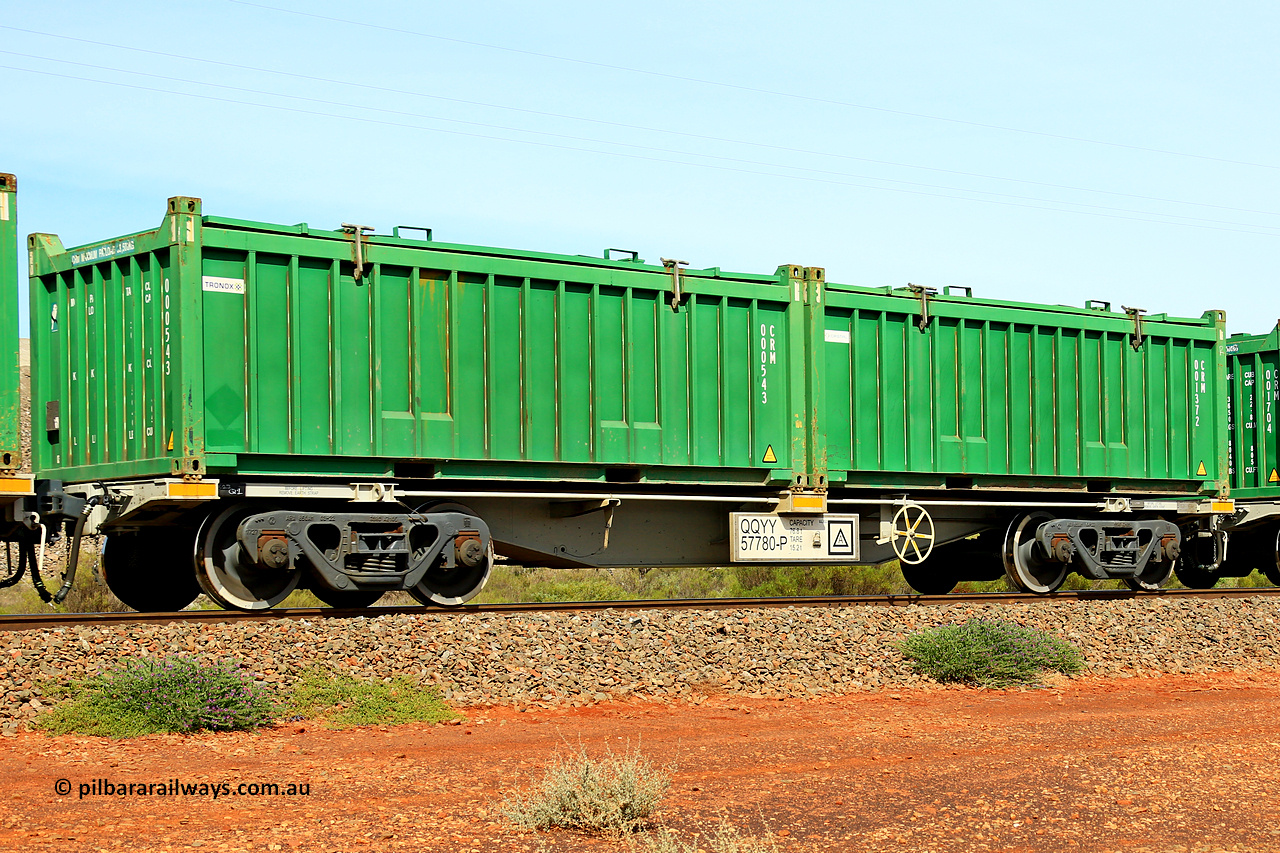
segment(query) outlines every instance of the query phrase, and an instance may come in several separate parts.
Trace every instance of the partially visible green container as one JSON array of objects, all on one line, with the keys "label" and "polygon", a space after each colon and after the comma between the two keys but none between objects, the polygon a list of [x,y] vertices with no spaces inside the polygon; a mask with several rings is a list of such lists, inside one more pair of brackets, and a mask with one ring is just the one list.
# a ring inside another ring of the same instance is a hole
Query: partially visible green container
[{"label": "partially visible green container", "polygon": [[807,478],[808,432],[799,414],[805,407],[806,310],[801,295],[802,267],[782,267],[774,276],[725,274],[718,269],[682,270],[635,260],[519,252],[409,238],[276,225],[204,216],[199,199],[173,198],[160,228],[68,250],[52,235],[32,235],[31,302],[35,413],[45,424],[34,452],[37,475],[71,481],[176,475],[455,478],[480,480],[654,482],[783,488]]},{"label": "partially visible green container", "polygon": [[1265,335],[1235,335],[1228,339],[1226,347],[1228,362],[1228,411],[1231,493],[1237,499],[1280,499],[1280,444],[1277,439],[1277,420],[1280,416],[1280,325]]},{"label": "partially visible green container", "polygon": [[15,471],[23,465],[23,456],[19,427],[20,393],[18,290],[17,187],[17,180],[13,174],[0,173],[0,470]]},{"label": "partially visible green container", "polygon": [[1213,494],[1226,488],[1224,314],[1213,310],[1193,319],[1114,313],[1105,302],[1077,308],[983,300],[964,292],[935,294],[912,288],[872,290],[827,283],[822,329],[822,403],[817,412],[825,426],[825,449],[816,443],[818,477],[825,473],[832,486],[1002,488],[1072,491]]}]

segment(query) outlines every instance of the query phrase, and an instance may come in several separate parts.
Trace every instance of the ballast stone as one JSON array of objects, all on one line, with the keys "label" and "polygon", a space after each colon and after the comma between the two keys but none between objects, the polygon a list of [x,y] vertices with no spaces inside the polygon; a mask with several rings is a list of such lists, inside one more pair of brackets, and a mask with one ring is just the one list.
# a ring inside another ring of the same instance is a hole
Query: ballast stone
[{"label": "ballast stone", "polygon": [[1273,642],[1280,600],[1259,598],[1243,600],[1194,600],[1051,602],[1028,605],[953,604],[926,608],[765,608],[728,611],[606,611],[588,618],[572,613],[439,615],[391,615],[354,622],[192,623],[47,629],[0,634],[0,730],[23,726],[42,708],[52,704],[50,684],[85,678],[116,666],[123,657],[159,658],[175,654],[206,661],[239,664],[265,684],[283,688],[312,666],[373,681],[409,676],[440,687],[454,706],[584,704],[629,697],[691,701],[706,695],[806,697],[926,685],[930,681],[914,673],[897,648],[909,633],[977,617],[1003,619],[1051,632],[1079,647],[1092,674],[1122,677],[1156,674],[1280,670],[1280,648]]}]

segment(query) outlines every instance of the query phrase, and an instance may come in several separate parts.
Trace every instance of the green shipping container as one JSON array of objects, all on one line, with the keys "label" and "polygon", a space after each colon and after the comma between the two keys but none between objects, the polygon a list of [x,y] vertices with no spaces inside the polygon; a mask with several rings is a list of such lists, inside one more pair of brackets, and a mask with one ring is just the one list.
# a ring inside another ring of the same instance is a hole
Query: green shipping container
[{"label": "green shipping container", "polygon": [[19,428],[20,391],[18,294],[17,181],[13,174],[0,173],[0,469],[14,471],[22,466],[23,460]]},{"label": "green shipping container", "polygon": [[993,301],[916,289],[869,289],[826,283],[821,269],[787,265],[770,276],[687,270],[638,261],[543,254],[384,236],[203,217],[198,199],[174,198],[160,229],[68,250],[54,236],[33,235],[32,325],[36,412],[47,421],[35,457],[37,475],[75,481],[182,474],[657,483],[715,487],[1018,488],[1141,493],[1216,494],[1227,487],[1224,321],[1220,311],[1189,319],[1116,313],[1103,304],[1081,309]]},{"label": "green shipping container", "polygon": [[1108,492],[1217,493],[1226,487],[1224,320],[1223,312],[1209,311],[1196,320],[1118,313],[1102,302],[1081,309],[974,299],[967,292],[935,294],[912,288],[873,290],[827,284],[821,332],[823,352],[820,401],[814,414],[826,428],[815,441],[816,477],[825,475],[833,486],[1001,487]]},{"label": "green shipping container", "polygon": [[809,454],[805,424],[793,415],[805,409],[807,317],[801,286],[807,270],[786,266],[771,276],[739,275],[617,259],[565,256],[440,243],[425,239],[310,229],[203,216],[199,199],[173,198],[160,228],[69,250],[52,235],[32,235],[31,306],[35,412],[45,423],[34,453],[38,476],[74,481],[179,475],[306,475],[494,480],[663,482],[784,488],[806,479]]},{"label": "green shipping container", "polygon": [[1229,437],[1231,495],[1239,499],[1280,499],[1280,449],[1276,433],[1277,404],[1280,399],[1280,326],[1265,335],[1236,335],[1227,340],[1226,350],[1228,362],[1228,395],[1227,410]]}]

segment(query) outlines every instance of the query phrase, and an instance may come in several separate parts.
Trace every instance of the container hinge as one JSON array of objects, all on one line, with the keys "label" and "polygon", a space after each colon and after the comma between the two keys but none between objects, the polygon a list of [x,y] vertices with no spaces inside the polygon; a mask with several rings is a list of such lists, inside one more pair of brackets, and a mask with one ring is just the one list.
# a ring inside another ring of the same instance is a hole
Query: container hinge
[{"label": "container hinge", "polygon": [[937,289],[908,283],[908,288],[916,294],[920,301],[920,314],[917,326],[921,332],[925,331],[930,321],[929,304],[930,297],[937,295]]},{"label": "container hinge", "polygon": [[354,250],[355,268],[354,279],[359,282],[363,276],[364,266],[364,261],[362,243],[362,236],[363,232],[373,231],[373,227],[346,223],[341,223],[341,229],[346,233],[352,234],[354,238]]},{"label": "container hinge", "polygon": [[683,290],[681,275],[681,267],[689,265],[687,261],[665,258],[661,258],[662,264],[671,272],[672,280],[671,300],[670,304],[673,312],[678,312],[679,306],[687,297]]},{"label": "container hinge", "polygon": [[1140,350],[1144,336],[1141,315],[1145,313],[1146,309],[1128,307],[1121,305],[1122,309],[1130,316],[1134,323],[1134,331],[1131,341],[1131,345],[1134,350]]}]

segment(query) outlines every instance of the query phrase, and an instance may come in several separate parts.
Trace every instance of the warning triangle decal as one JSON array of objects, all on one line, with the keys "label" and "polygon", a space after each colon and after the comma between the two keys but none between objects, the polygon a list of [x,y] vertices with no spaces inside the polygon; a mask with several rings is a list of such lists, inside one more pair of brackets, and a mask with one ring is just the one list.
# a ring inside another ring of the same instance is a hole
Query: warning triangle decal
[{"label": "warning triangle decal", "polygon": [[778,461],[771,444],[767,448],[763,456],[762,461],[764,463],[775,463]]},{"label": "warning triangle decal", "polygon": [[835,536],[830,546],[832,549],[839,548],[847,549],[849,545],[845,535],[845,531],[843,527],[836,529]]},{"label": "warning triangle decal", "polygon": [[1280,473],[1276,472],[1278,471],[1274,467],[1268,479],[1268,483],[1275,483],[1280,482]]},{"label": "warning triangle decal", "polygon": [[1205,465],[1202,460],[1199,464],[1196,474],[1196,476],[1207,476],[1207,470]]}]

